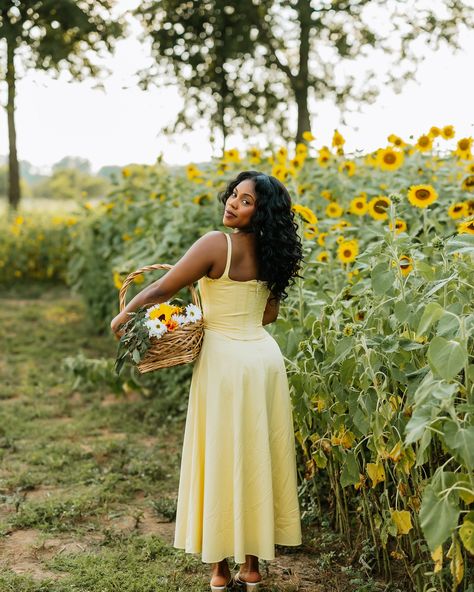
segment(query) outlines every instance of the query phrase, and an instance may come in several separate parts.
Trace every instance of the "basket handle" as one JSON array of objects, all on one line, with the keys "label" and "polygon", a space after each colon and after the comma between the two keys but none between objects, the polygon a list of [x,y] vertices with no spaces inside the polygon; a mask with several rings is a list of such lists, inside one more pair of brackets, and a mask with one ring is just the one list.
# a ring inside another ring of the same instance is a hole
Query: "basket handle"
[{"label": "basket handle", "polygon": [[[161,269],[172,269],[174,266],[167,264],[152,264],[138,269],[128,275],[124,281],[122,286],[120,290],[119,296],[120,312],[122,312],[126,305],[126,293],[129,286],[133,282],[134,278],[144,272],[156,270]],[[193,303],[201,308],[198,295],[196,290],[193,284],[190,284],[186,287],[190,290]]]}]

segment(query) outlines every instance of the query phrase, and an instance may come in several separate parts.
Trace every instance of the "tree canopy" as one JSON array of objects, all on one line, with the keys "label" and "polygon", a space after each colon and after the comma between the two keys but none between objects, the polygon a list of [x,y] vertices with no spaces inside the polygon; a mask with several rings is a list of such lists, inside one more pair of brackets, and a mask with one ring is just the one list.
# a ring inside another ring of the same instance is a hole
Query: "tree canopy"
[{"label": "tree canopy", "polygon": [[[417,66],[426,56],[425,46],[435,50],[443,43],[459,50],[459,30],[473,26],[473,4],[468,1],[457,0],[408,3],[404,0],[339,0],[318,2],[305,0],[144,0],[134,12],[144,27],[144,38],[150,39],[154,66],[140,71],[140,84],[146,89],[150,83],[179,85],[185,104],[177,118],[164,131],[169,134],[191,129],[200,118],[210,122],[213,137],[218,131],[225,139],[229,132],[238,129],[247,135],[265,131],[269,137],[276,134],[285,140],[300,140],[304,131],[311,130],[310,106],[329,98],[343,112],[375,100],[382,85],[391,86],[398,93],[406,81],[414,78]],[[375,70],[369,59],[377,53],[389,59],[383,75]],[[363,80],[354,75],[356,60],[366,60]]]}]

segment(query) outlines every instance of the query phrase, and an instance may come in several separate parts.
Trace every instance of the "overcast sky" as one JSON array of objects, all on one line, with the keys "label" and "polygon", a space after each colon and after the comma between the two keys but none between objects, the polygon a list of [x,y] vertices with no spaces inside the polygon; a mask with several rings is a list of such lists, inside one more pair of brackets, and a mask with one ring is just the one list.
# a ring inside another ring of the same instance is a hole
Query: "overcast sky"
[{"label": "overcast sky", "polygon": [[[124,165],[133,162],[152,164],[161,151],[167,163],[178,164],[208,160],[212,155],[205,124],[192,133],[184,134],[172,141],[161,136],[160,129],[174,118],[182,103],[177,89],[152,89],[141,91],[134,81],[134,73],[149,63],[148,52],[132,33],[130,37],[118,43],[115,55],[105,62],[114,72],[105,84],[106,91],[93,90],[94,82],[68,83],[66,75],[60,80],[53,80],[46,74],[30,71],[18,82],[16,120],[18,154],[20,159],[28,160],[46,172],[53,163],[68,155],[89,158],[94,170],[106,164]],[[365,106],[362,113],[347,116],[348,126],[341,126],[338,110],[328,101],[318,105],[317,114],[313,118],[313,132],[317,139],[315,147],[330,143],[333,131],[336,126],[346,138],[345,150],[372,150],[387,143],[385,138],[393,132],[407,139],[411,133],[416,137],[434,125],[454,125],[457,137],[474,136],[473,96],[471,75],[474,58],[474,30],[462,36],[464,52],[455,54],[450,50],[444,49],[430,55],[419,68],[417,75],[418,83],[408,82],[400,95],[385,89],[374,104]],[[7,113],[2,108],[0,116],[0,155],[8,154]],[[136,6],[140,0],[120,0],[118,8],[122,11]],[[2,105],[6,102],[5,82],[0,86]],[[236,137],[235,146],[244,147],[243,143]]]}]

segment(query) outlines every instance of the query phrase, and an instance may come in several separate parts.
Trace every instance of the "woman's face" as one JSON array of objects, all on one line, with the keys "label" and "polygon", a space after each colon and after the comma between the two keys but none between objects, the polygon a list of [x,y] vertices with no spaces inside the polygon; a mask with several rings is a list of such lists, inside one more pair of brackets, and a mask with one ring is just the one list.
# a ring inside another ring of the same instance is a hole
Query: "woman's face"
[{"label": "woman's face", "polygon": [[236,186],[226,202],[223,218],[223,224],[230,228],[241,229],[245,229],[249,226],[256,207],[256,199],[254,182],[251,178],[242,181]]}]

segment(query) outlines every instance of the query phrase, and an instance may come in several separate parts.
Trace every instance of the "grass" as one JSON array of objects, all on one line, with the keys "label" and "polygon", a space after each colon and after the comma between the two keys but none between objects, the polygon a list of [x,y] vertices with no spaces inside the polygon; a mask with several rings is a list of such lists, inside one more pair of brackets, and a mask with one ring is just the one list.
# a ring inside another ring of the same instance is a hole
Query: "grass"
[{"label": "grass", "polygon": [[[0,592],[137,592],[180,591],[195,592],[208,590],[210,566],[202,563],[199,555],[189,554],[172,547],[184,422],[183,413],[170,417],[167,398],[133,392],[117,395],[104,382],[81,389],[75,388],[73,379],[65,371],[63,360],[70,356],[114,358],[117,342],[110,336],[96,336],[88,330],[84,306],[63,287],[31,284],[3,289],[0,301],[0,322],[4,355],[0,360]],[[304,545],[300,548],[277,547],[276,562],[261,562],[266,592],[310,592],[388,590],[348,564],[348,554],[338,536],[326,529],[315,525],[304,529]],[[349,582],[364,581],[363,588]]]}]

